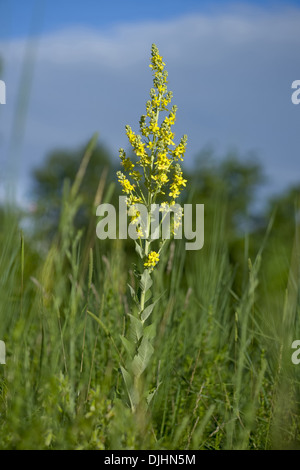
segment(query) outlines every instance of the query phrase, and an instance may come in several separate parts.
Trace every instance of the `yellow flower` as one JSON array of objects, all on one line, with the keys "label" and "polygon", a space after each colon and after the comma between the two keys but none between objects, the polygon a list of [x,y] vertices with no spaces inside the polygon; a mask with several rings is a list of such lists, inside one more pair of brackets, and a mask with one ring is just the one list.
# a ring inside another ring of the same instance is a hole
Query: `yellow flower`
[{"label": "yellow flower", "polygon": [[154,96],[152,100],[152,107],[156,108],[157,107],[160,105],[160,101],[158,97],[156,96]]},{"label": "yellow flower", "polygon": [[172,154],[174,159],[178,159],[183,160],[183,156],[185,152],[185,147],[181,142],[175,149]]},{"label": "yellow flower", "polygon": [[170,194],[169,192],[169,196],[173,198],[174,199],[175,199],[179,196],[180,192],[179,188],[175,186],[172,183],[170,190],[171,188]]},{"label": "yellow flower", "polygon": [[163,171],[168,169],[170,165],[170,161],[167,156],[165,152],[158,154],[157,160],[155,163],[156,166],[157,164],[157,169],[161,171]]},{"label": "yellow flower", "polygon": [[178,164],[178,169],[177,167],[176,172],[173,178],[173,181],[170,187],[171,192],[170,190],[169,196],[175,199],[179,196],[180,192],[180,188],[183,186],[184,188],[186,185],[187,180],[183,179],[182,174],[182,170],[181,172],[180,167]]},{"label": "yellow flower", "polygon": [[152,175],[152,179],[155,181],[156,181],[161,185],[162,185],[168,182],[169,180],[167,176],[167,174],[162,172],[163,173],[160,173],[156,175]]},{"label": "yellow flower", "polygon": [[[150,67],[153,71],[153,86],[150,90],[150,96],[146,103],[146,112],[141,117],[139,123],[140,133],[135,133],[127,124],[126,133],[130,144],[137,158],[131,159],[127,157],[124,150],[120,149],[121,163],[128,179],[123,174],[119,180],[122,186],[122,190],[126,193],[129,205],[141,196],[143,203],[147,200],[155,202],[156,198],[169,193],[169,205],[175,204],[175,199],[179,196],[181,191],[186,184],[181,168],[178,162],[183,159],[186,148],[187,136],[183,136],[176,147],[174,140],[175,134],[171,130],[176,120],[177,106],[173,105],[168,110],[167,106],[172,100],[172,92],[167,90],[168,74],[164,68],[165,64],[155,44],[152,44]],[[161,119],[161,112],[166,112],[166,117]],[[174,175],[170,181],[170,173]]]},{"label": "yellow flower", "polygon": [[154,121],[150,124],[149,128],[152,133],[156,133],[159,129],[159,127],[155,121]]},{"label": "yellow flower", "polygon": [[163,213],[165,213],[169,212],[169,210],[170,206],[169,206],[168,202],[163,202],[160,204],[160,208],[159,211]]},{"label": "yellow flower", "polygon": [[137,210],[136,209],[134,205],[133,204],[130,208],[131,219],[130,223],[133,225],[138,223],[140,219],[139,220],[140,214],[141,213]]},{"label": "yellow flower", "polygon": [[124,171],[131,171],[134,167],[134,163],[131,162],[130,158],[124,158],[121,163],[124,169]]},{"label": "yellow flower", "polygon": [[165,122],[169,125],[174,125],[176,120],[176,117],[174,113],[170,113],[169,117],[167,117],[165,118]]},{"label": "yellow flower", "polygon": [[162,140],[166,146],[171,145],[175,145],[172,139],[174,138],[174,133],[171,132],[169,126],[165,126],[160,128],[160,136]]},{"label": "yellow flower", "polygon": [[143,155],[141,155],[139,163],[142,167],[146,167],[151,165],[151,157],[149,157],[146,151],[145,151]]},{"label": "yellow flower", "polygon": [[179,186],[186,186],[186,184],[187,180],[183,179],[184,178],[180,175],[175,174],[174,179],[175,183]]},{"label": "yellow flower", "polygon": [[162,72],[164,68],[165,63],[162,60],[162,56],[159,55],[157,48],[153,48],[152,50],[152,54],[151,63],[149,66],[151,68],[155,71],[160,72]]},{"label": "yellow flower", "polygon": [[163,85],[158,85],[157,88],[159,93],[162,94],[166,91],[166,87]]},{"label": "yellow flower", "polygon": [[136,230],[136,231],[138,238],[142,238],[144,236],[143,229],[142,231],[141,227],[137,227]]},{"label": "yellow flower", "polygon": [[124,179],[125,180],[121,181],[121,184],[123,188],[123,192],[124,192],[128,194],[134,189],[134,186],[128,181],[130,180]]},{"label": "yellow flower", "polygon": [[122,191],[126,193],[126,194],[130,194],[134,189],[134,185],[132,185],[122,172],[118,171],[117,173],[118,179],[122,187]]},{"label": "yellow flower", "polygon": [[142,176],[139,171],[132,171],[128,174],[132,177],[132,179],[136,181],[140,181],[142,177]]},{"label": "yellow flower", "polygon": [[154,146],[154,142],[153,141],[149,141],[148,145],[146,146],[151,150]]},{"label": "yellow flower", "polygon": [[130,194],[126,199],[126,203],[128,207],[130,207],[135,204],[138,203],[142,203],[142,199],[141,198],[136,196],[132,194]]},{"label": "yellow flower", "polygon": [[127,132],[126,132],[130,143],[133,145],[135,144],[136,138],[135,134],[128,125],[126,129]]},{"label": "yellow flower", "polygon": [[154,267],[159,261],[159,254],[157,252],[153,251],[151,251],[146,262],[144,264],[145,267]]}]

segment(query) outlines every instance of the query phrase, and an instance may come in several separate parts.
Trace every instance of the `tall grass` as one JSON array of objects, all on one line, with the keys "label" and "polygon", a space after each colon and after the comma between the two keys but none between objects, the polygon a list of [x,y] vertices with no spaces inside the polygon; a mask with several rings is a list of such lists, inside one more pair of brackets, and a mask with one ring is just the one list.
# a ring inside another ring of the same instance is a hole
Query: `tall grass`
[{"label": "tall grass", "polygon": [[[299,319],[299,234],[296,233],[288,285],[278,295],[275,310],[264,281],[264,266],[268,244],[268,234],[256,257],[250,259],[245,240],[244,266],[238,271],[230,262],[227,243],[222,235],[225,220],[224,201],[217,198],[213,207],[213,226],[205,236],[205,247],[199,252],[186,252],[181,241],[171,242],[153,275],[155,298],[161,297],[153,313],[155,326],[154,357],[145,378],[149,389],[158,389],[145,416],[133,415],[128,407],[120,369],[126,356],[119,336],[127,331],[130,299],[126,284],[134,282],[132,273],[127,271],[129,257],[125,240],[101,242],[95,238],[96,221],[92,219],[85,236],[74,228],[74,218],[81,205],[80,184],[96,139],[89,146],[73,186],[66,183],[57,235],[46,253],[37,253],[28,234],[23,234],[19,227],[19,214],[12,206],[5,209],[1,226],[0,327],[0,338],[7,343],[7,364],[0,367],[0,449],[261,449],[300,448],[299,409],[299,388],[300,368],[291,363],[291,341],[300,338]],[[109,201],[114,190],[102,180],[101,189],[94,202]],[[241,291],[235,289],[237,272],[246,272]],[[101,321],[97,324],[86,312],[92,312]]]}]

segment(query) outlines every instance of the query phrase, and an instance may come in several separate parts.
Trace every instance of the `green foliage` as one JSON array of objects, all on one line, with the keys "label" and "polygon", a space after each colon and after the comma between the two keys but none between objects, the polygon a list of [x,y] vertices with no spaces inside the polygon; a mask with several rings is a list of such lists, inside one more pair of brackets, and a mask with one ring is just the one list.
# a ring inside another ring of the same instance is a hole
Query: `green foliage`
[{"label": "green foliage", "polygon": [[[171,242],[153,273],[151,283],[146,273],[136,277],[127,267],[131,255],[126,240],[110,241],[111,251],[100,240],[84,240],[75,219],[84,202],[81,194],[82,174],[77,170],[70,186],[65,183],[56,231],[47,251],[37,250],[34,242],[42,235],[22,233],[19,226],[20,213],[9,206],[1,211],[0,290],[0,339],[6,343],[6,365],[0,365],[0,449],[300,449],[300,405],[299,401],[300,367],[291,364],[291,339],[300,338],[299,313],[299,227],[294,216],[297,211],[297,191],[286,198],[272,202],[271,215],[278,206],[272,226],[259,229],[243,239],[231,225],[234,219],[227,219],[226,198],[212,197],[207,214],[209,227],[203,249],[194,253],[184,251],[184,242]],[[130,311],[131,293],[134,297],[141,288],[153,293],[154,302],[147,300],[139,318],[139,303]],[[233,240],[239,240],[238,267],[232,255]],[[108,180],[103,189],[103,199],[109,201],[112,193]],[[136,393],[143,394],[148,408],[146,413]],[[202,202],[200,186],[194,186],[194,195],[199,191],[198,201]],[[285,255],[281,256],[281,244],[285,245]],[[84,154],[95,144],[93,139]],[[133,376],[140,380],[133,384]],[[136,406],[135,416],[130,410]],[[125,394],[123,380],[128,388]]]},{"label": "green foliage", "polygon": [[[73,183],[82,160],[83,149],[73,151],[61,150],[57,150],[51,153],[40,167],[35,169],[33,173],[33,196],[36,202],[35,204],[34,219],[36,222],[36,228],[46,240],[52,239],[56,233],[58,223],[61,217],[62,201],[65,182]],[[94,205],[98,205],[101,201],[104,183],[106,179],[112,180],[113,166],[110,155],[103,145],[98,145],[94,149],[92,153],[88,153],[87,158],[82,168],[82,180],[80,186],[80,193],[81,203],[74,220],[75,226],[78,229],[86,228],[89,224],[94,211]]]}]

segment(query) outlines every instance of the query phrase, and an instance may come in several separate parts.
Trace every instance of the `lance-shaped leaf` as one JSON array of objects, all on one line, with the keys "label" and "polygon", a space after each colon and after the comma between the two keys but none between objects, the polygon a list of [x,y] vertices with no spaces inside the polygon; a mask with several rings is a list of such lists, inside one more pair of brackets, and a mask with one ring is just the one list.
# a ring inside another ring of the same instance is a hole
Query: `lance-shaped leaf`
[{"label": "lance-shaped leaf", "polygon": [[147,292],[151,287],[153,282],[152,281],[149,271],[146,268],[141,276],[140,283],[140,284],[142,291]]},{"label": "lance-shaped leaf", "polygon": [[137,241],[135,239],[135,249],[137,253],[140,257],[142,260],[144,256],[144,251],[143,249]]},{"label": "lance-shaped leaf", "polygon": [[136,348],[135,344],[131,342],[125,337],[121,335],[120,336],[121,340],[125,349],[127,353],[130,358],[134,358],[133,357],[135,353]]},{"label": "lance-shaped leaf", "polygon": [[2,341],[0,341],[0,364],[6,364],[6,352],[5,343]]},{"label": "lance-shaped leaf", "polygon": [[162,383],[163,382],[159,382],[157,386],[154,390],[154,391],[149,392],[146,396],[147,405],[149,405],[154,396],[158,390],[160,386]]},{"label": "lance-shaped leaf", "polygon": [[140,340],[143,335],[143,323],[137,318],[130,314],[128,314],[130,318],[130,323],[129,338],[132,342],[136,344]]},{"label": "lance-shaped leaf", "polygon": [[141,314],[141,319],[144,323],[147,319],[151,314],[158,300],[158,298],[155,302],[145,308]]},{"label": "lance-shaped leaf", "polygon": [[133,288],[130,284],[127,284],[129,288],[131,296],[134,301],[137,305],[139,304],[138,301],[135,290]]},{"label": "lance-shaped leaf", "polygon": [[138,350],[138,354],[134,357],[131,368],[133,373],[136,377],[139,377],[143,372],[146,368],[154,351],[154,349],[147,337],[143,337],[140,346]]},{"label": "lance-shaped leaf", "polygon": [[151,298],[152,300],[152,292],[150,288],[146,293],[145,296],[145,303],[147,303]]},{"label": "lance-shaped leaf", "polygon": [[133,411],[136,407],[139,401],[139,397],[137,391],[134,389],[133,384],[133,380],[131,376],[126,369],[121,366],[121,370],[125,384],[130,402],[130,404]]},{"label": "lance-shaped leaf", "polygon": [[155,338],[156,334],[156,327],[155,323],[153,323],[148,326],[144,328],[144,337],[148,338],[150,341]]}]

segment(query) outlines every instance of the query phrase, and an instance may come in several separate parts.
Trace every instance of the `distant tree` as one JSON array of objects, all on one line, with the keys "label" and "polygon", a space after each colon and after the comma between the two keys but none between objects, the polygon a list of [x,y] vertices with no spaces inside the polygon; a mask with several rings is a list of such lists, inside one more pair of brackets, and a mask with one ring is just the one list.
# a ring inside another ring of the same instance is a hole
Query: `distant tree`
[{"label": "distant tree", "polygon": [[196,164],[189,178],[193,187],[193,201],[203,202],[206,206],[206,218],[209,224],[217,203],[218,211],[226,211],[226,234],[231,238],[239,235],[242,229],[251,227],[251,221],[254,222],[254,218],[252,218],[252,206],[255,199],[257,188],[262,184],[264,180],[262,168],[252,155],[250,159],[244,160],[235,153],[230,153],[221,159],[216,159],[212,151],[208,150],[200,153],[196,161]]},{"label": "distant tree", "polygon": [[[64,185],[67,181],[71,186],[74,181],[84,155],[86,146],[74,151],[70,150],[57,150],[50,153],[43,164],[38,168],[33,171],[33,190],[32,192],[35,203],[34,218],[36,231],[47,239],[52,239],[57,231],[61,210],[62,198]],[[75,221],[76,228],[85,228],[89,225],[91,211],[95,200],[96,194],[104,188],[99,187],[102,178],[102,184],[106,183],[112,179],[114,173],[112,161],[110,154],[103,146],[98,145],[93,152],[86,168],[80,190],[82,201],[81,207],[76,216]]]},{"label": "distant tree", "polygon": [[[291,265],[295,256],[299,256],[300,228],[300,184],[288,188],[280,194],[272,197],[268,203],[265,216],[268,221],[273,215],[274,219],[272,229],[266,249],[265,264],[266,279],[270,290],[274,291],[274,294],[282,288],[286,288]],[[295,252],[296,244],[298,247],[298,255]],[[256,237],[259,238],[259,232]]]},{"label": "distant tree", "polygon": [[[261,278],[263,282],[259,290],[262,294],[265,288],[273,294],[268,299],[278,305],[278,295],[287,285],[293,252],[293,248],[296,232],[298,232],[298,244],[300,229],[300,184],[288,188],[280,194],[272,197],[260,209],[259,214],[252,204],[256,201],[257,192],[264,180],[262,169],[254,158],[243,160],[236,154],[228,154],[223,160],[215,159],[211,151],[201,153],[189,181],[193,181],[193,202],[205,203],[205,247],[209,246],[215,229],[215,224],[223,215],[225,219],[221,235],[229,249],[229,256],[233,265],[237,267],[237,272],[235,286],[236,291],[242,290],[243,282],[247,280],[248,273],[245,269],[245,255],[253,260],[263,245],[266,235],[268,226],[272,220],[271,229],[266,240],[263,251],[263,261],[261,267]],[[249,235],[246,246],[244,233]]]},{"label": "distant tree", "polygon": [[295,232],[295,228],[300,225],[300,183],[288,188],[280,194],[272,197],[267,204],[266,215],[269,219],[274,212],[274,238],[289,240],[293,239]]},{"label": "distant tree", "polygon": [[[222,158],[216,158],[212,150],[208,149],[200,152],[190,176],[186,170],[185,175],[189,182],[189,190],[185,193],[192,203],[204,203],[204,230],[205,234],[204,249],[210,254],[212,245],[217,243],[226,247],[230,261],[235,269],[237,269],[234,288],[237,292],[242,291],[248,274],[245,268],[245,233],[254,233],[256,229],[256,219],[253,205],[257,194],[257,190],[264,180],[262,169],[257,160],[252,155],[246,159],[233,152],[229,153]],[[256,247],[249,245],[249,256],[254,255]]]}]

